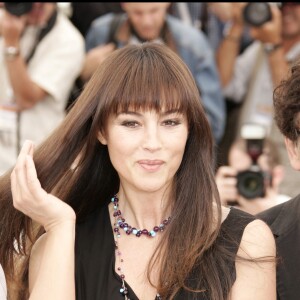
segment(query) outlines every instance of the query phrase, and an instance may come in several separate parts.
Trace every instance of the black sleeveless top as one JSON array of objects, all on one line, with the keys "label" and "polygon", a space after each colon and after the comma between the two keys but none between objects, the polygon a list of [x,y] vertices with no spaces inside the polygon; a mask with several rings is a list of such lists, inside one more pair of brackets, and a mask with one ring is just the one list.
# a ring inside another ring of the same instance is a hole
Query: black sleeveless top
[{"label": "black sleeveless top", "polygon": [[[108,206],[104,205],[101,209],[96,211],[92,214],[84,221],[77,224],[76,230],[75,253],[75,274],[76,300],[124,300],[124,297],[119,292],[122,282],[119,276],[115,271],[115,244],[109,214]],[[216,242],[225,245],[231,252],[236,254],[245,228],[251,221],[255,220],[255,217],[239,210],[240,209],[231,208],[230,212],[222,224],[220,232]],[[204,293],[193,293],[182,290],[176,295],[175,300],[186,300],[190,299],[205,300],[210,298]],[[228,263],[232,274],[232,284],[234,283],[236,276],[234,260]],[[139,300],[127,283],[126,285],[129,292],[129,298],[132,300]],[[229,232],[233,239],[228,239]],[[192,280],[195,280],[194,275]]]}]

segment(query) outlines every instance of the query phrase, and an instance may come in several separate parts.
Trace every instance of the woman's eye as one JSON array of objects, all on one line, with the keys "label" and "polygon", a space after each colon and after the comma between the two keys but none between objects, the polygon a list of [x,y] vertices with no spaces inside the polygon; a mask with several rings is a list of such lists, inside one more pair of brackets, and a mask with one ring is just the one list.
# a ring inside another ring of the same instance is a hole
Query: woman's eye
[{"label": "woman's eye", "polygon": [[166,120],[162,123],[166,126],[175,126],[181,123],[177,120]]},{"label": "woman's eye", "polygon": [[123,126],[131,128],[135,128],[139,125],[138,122],[134,121],[124,121],[123,123],[122,121],[122,126]]}]

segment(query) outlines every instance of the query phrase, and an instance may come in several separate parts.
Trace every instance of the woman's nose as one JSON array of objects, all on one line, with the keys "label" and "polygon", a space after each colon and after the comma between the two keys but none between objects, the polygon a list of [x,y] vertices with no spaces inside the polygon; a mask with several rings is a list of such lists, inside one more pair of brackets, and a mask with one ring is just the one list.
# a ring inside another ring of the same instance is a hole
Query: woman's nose
[{"label": "woman's nose", "polygon": [[152,125],[154,126],[149,126],[149,127],[145,129],[145,134],[144,139],[143,148],[149,151],[153,152],[158,150],[161,149],[162,145],[161,140],[159,129],[157,125]]}]

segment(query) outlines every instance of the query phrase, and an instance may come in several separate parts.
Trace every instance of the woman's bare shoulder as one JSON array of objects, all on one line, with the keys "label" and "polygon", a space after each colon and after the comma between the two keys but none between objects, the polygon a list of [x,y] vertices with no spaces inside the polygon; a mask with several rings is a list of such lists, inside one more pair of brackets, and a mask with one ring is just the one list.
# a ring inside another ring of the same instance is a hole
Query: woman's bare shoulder
[{"label": "woman's bare shoulder", "polygon": [[230,212],[230,208],[223,206],[221,206],[221,212],[222,218],[221,220],[223,223],[228,216]]},{"label": "woman's bare shoulder", "polygon": [[261,220],[255,219],[246,226],[243,234],[239,252],[243,257],[244,249],[247,254],[253,258],[257,258],[267,256],[271,256],[275,257],[276,251],[275,240],[271,230],[267,224]]}]

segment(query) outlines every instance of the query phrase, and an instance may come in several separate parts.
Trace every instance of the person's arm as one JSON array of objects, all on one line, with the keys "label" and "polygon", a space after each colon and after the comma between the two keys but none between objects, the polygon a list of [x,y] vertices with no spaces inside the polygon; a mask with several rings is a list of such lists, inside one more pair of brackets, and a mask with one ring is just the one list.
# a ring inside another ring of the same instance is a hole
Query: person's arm
[{"label": "person's arm", "polygon": [[256,28],[255,27],[251,28],[251,35],[256,39],[260,41],[265,45],[275,45],[274,50],[267,54],[271,72],[274,89],[277,86],[288,72],[289,67],[287,62],[285,58],[284,47],[282,37],[282,18],[280,10],[277,6],[271,5],[272,15],[272,20],[264,24],[263,26]]},{"label": "person's arm", "polygon": [[80,77],[83,81],[83,82],[87,82],[91,77],[101,63],[115,50],[115,46],[113,43],[109,43],[109,44],[98,46],[90,50],[86,55],[85,63],[84,64]]},{"label": "person's arm", "polygon": [[16,165],[11,175],[11,184],[14,207],[19,210],[44,227],[46,234],[35,244],[30,261],[30,268],[29,272],[30,282],[30,300],[50,299],[63,300],[75,300],[74,250],[75,238],[75,224],[76,216],[73,210],[70,206],[51,194],[49,194],[42,188],[38,179],[34,163],[32,158],[33,154],[33,145],[30,141],[26,141],[20,152]]},{"label": "person's arm", "polygon": [[218,168],[218,169],[215,176],[216,182],[218,189],[220,197],[221,203],[226,206],[228,205],[228,202],[234,201],[238,198],[237,181],[237,171],[233,168],[229,166],[222,166]]},{"label": "person's arm", "polygon": [[275,300],[276,298],[276,263],[275,263],[276,249],[274,238],[270,229],[262,220],[255,220],[246,226],[238,252],[238,255],[245,258],[252,258],[257,261],[245,261],[237,259],[236,262],[236,280],[231,290],[229,299],[234,300]]},{"label": "person's arm", "polygon": [[226,35],[217,50],[216,55],[217,66],[219,71],[221,83],[224,88],[228,84],[232,78],[234,71],[234,67],[237,56],[238,57],[240,49],[240,44],[244,28],[242,13],[245,4],[239,3],[232,3],[232,23]]},{"label": "person's arm", "polygon": [[75,226],[74,222],[66,222],[58,227],[47,232],[37,241],[33,247],[30,258],[29,273],[29,290],[30,296],[29,300],[42,299],[71,299],[75,299],[75,290],[73,274],[75,274],[74,265],[74,252]]},{"label": "person's arm", "polygon": [[[10,55],[5,55],[5,62],[7,67],[8,73],[14,93],[16,103],[20,109],[27,109],[35,105],[39,101],[43,99],[47,94],[46,92],[32,81],[28,73],[26,63],[23,57],[19,54],[15,54],[14,56]],[[4,46],[7,52],[12,46],[15,51],[20,51],[20,41],[21,35],[24,30],[25,26],[25,19],[21,17],[17,17],[5,12],[4,16],[2,20],[2,34],[4,42]]]},{"label": "person's arm", "polygon": [[225,87],[230,81],[233,75],[234,69],[235,61],[239,54],[240,46],[240,42],[243,30],[243,26],[237,24],[233,24],[230,29],[228,33],[222,41],[216,53],[216,59],[221,81],[222,87]]},{"label": "person's arm", "polygon": [[86,53],[86,59],[80,77],[83,82],[87,82],[91,77],[96,70],[99,65],[114,51],[116,47],[113,43],[109,43],[109,38],[111,26],[111,23],[114,17],[114,14],[107,14],[94,20],[91,25],[87,33],[85,39]]}]

